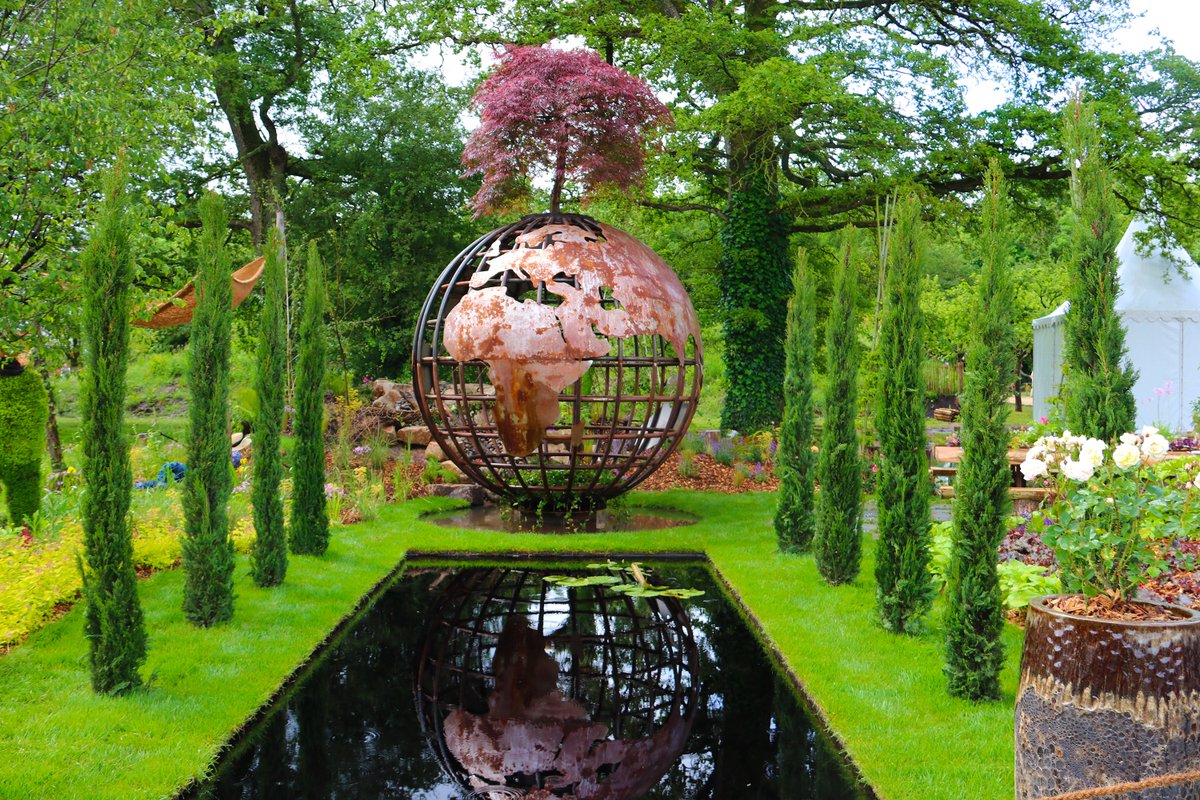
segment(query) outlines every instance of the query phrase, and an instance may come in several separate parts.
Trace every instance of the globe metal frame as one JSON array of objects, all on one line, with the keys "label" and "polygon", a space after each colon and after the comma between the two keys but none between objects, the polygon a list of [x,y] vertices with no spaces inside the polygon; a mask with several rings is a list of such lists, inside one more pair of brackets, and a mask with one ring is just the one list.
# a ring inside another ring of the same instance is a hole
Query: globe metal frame
[{"label": "globe metal frame", "polygon": [[[551,425],[535,451],[524,457],[507,453],[501,441],[488,365],[482,360],[460,361],[450,355],[443,340],[447,315],[471,290],[471,278],[484,270],[495,255],[511,250],[517,237],[548,225],[568,225],[602,238],[600,223],[585,215],[549,213],[531,215],[485,234],[462,251],[442,272],[421,309],[414,337],[412,371],[417,408],[441,449],[471,480],[527,509],[594,510],[648,478],[678,447],[696,410],[703,378],[702,349],[697,329],[681,359],[664,337],[657,334],[610,339],[610,354],[593,358],[589,372],[559,393],[560,411],[566,403],[570,418]],[[502,286],[509,298],[529,297],[541,305],[559,305],[559,297],[510,270],[491,277],[483,287]],[[600,304],[603,309],[621,309],[620,301],[602,291]],[[563,275],[562,282],[579,289],[576,278]],[[585,422],[585,407],[600,412]]]},{"label": "globe metal frame", "polygon": [[[630,741],[657,739],[663,746],[651,757],[627,768],[636,771],[621,777],[654,784],[682,752],[697,712],[700,686],[700,655],[688,614],[679,600],[671,597],[635,598],[601,585],[568,588],[545,581],[542,572],[512,568],[469,568],[458,571],[439,588],[418,653],[414,681],[414,699],[421,728],[443,772],[471,791],[471,777],[449,748],[443,723],[456,708],[485,715],[488,691],[497,684],[492,662],[506,622],[513,616],[524,616],[562,666],[556,683],[563,696],[584,706],[591,720],[606,723],[611,739]],[[498,799],[509,786],[479,788],[474,796]],[[545,776],[527,774],[521,778],[539,785]],[[524,786],[515,797],[534,787]]]}]

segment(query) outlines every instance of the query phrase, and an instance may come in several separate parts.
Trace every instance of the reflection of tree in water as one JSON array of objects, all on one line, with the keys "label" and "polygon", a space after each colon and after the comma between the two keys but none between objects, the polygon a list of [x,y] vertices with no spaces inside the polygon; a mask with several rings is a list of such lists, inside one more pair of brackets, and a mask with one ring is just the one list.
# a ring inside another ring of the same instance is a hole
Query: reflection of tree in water
[{"label": "reflection of tree in water", "polygon": [[[217,778],[196,794],[201,797],[264,800],[303,798],[397,798],[423,800],[465,797],[454,782],[444,776],[421,730],[413,704],[413,679],[435,574],[415,570],[396,583],[307,675],[293,696],[254,728],[249,740],[221,763]],[[826,736],[817,733],[785,681],[776,679],[761,648],[702,568],[672,567],[660,569],[654,582],[707,589],[704,597],[685,603],[699,651],[699,693],[691,733],[681,755],[658,784],[643,794],[645,800],[851,800],[861,797],[843,775],[840,761]],[[614,666],[627,675],[649,663],[586,646],[586,640],[607,630],[599,614],[580,613],[575,616],[575,637],[566,635],[560,618],[547,619],[547,633],[558,633],[553,654],[559,667],[559,690],[586,709],[599,708],[621,720],[608,734],[637,738],[648,730],[635,711],[647,705],[647,687],[622,681],[620,693],[596,684],[590,676]],[[582,610],[597,610],[589,592],[554,587]],[[486,686],[481,683],[471,705],[475,714],[487,713]],[[611,629],[629,636],[631,623],[616,620]],[[504,628],[502,622],[489,631],[498,636]]]}]

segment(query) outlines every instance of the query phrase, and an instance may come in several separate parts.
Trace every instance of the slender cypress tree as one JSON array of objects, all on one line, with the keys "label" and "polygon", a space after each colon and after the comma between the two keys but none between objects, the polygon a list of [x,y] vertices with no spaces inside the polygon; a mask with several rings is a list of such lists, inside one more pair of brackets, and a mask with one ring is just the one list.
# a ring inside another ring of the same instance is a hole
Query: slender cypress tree
[{"label": "slender cypress tree", "polygon": [[1135,426],[1136,404],[1132,391],[1137,375],[1126,359],[1125,332],[1114,305],[1119,292],[1116,249],[1122,233],[1111,178],[1103,160],[1099,131],[1094,110],[1077,95],[1065,111],[1065,143],[1072,167],[1072,196],[1075,213],[1074,236],[1075,259],[1069,277],[1070,308],[1065,319],[1064,365],[1066,373],[1062,392],[1068,426],[1073,432],[1111,441]]},{"label": "slender cypress tree", "polygon": [[981,243],[982,267],[977,305],[966,362],[962,434],[964,452],[958,479],[954,518],[954,536],[949,573],[945,668],[951,694],[977,701],[999,699],[999,674],[1004,662],[1004,649],[1000,638],[1003,627],[1003,608],[997,572],[998,546],[1005,533],[1005,522],[1010,503],[1007,491],[1012,479],[1008,463],[1007,394],[1015,371],[1014,292],[1008,263],[1007,210],[1003,173],[995,160],[986,175]]},{"label": "slender cypress tree", "polygon": [[777,454],[781,475],[781,482],[774,521],[780,550],[784,552],[801,552],[810,549],[814,532],[814,477],[815,459],[811,449],[813,437],[813,384],[812,375],[815,345],[815,289],[807,271],[807,252],[801,248],[797,254],[792,280],[793,294],[788,312],[785,348],[786,352],[786,367],[784,385],[784,415]]},{"label": "slender cypress tree", "polygon": [[836,585],[853,581],[859,573],[861,557],[861,465],[856,427],[859,348],[857,337],[857,281],[853,266],[853,229],[847,229],[843,235],[842,253],[826,330],[826,372],[828,381],[825,398],[825,415],[817,466],[817,478],[821,488],[817,498],[817,518],[814,553],[818,570],[828,583]]},{"label": "slender cypress tree", "polygon": [[252,495],[256,535],[252,555],[252,576],[257,585],[267,587],[283,583],[287,568],[287,543],[280,486],[282,472],[280,441],[283,422],[286,348],[284,271],[285,267],[285,250],[276,228],[272,228],[267,237],[264,276],[264,305],[260,315],[257,357],[256,389],[259,405],[255,434],[258,440],[254,465]]},{"label": "slender cypress tree", "polygon": [[199,202],[202,227],[200,242],[200,263],[196,283],[197,303],[191,325],[189,379],[191,388],[190,435],[188,446],[188,473],[183,485],[185,532],[182,550],[185,577],[183,607],[186,618],[197,626],[209,626],[229,620],[233,613],[234,548],[229,533],[227,507],[232,487],[229,429],[229,370],[232,313],[231,268],[224,244],[227,222],[222,199],[211,191]]},{"label": "slender cypress tree", "polygon": [[139,669],[146,657],[146,634],[136,584],[131,533],[128,522],[132,477],[124,417],[129,332],[130,292],[134,269],[123,184],[123,163],[119,162],[107,182],[104,199],[91,238],[81,257],[82,284],[84,288],[82,418],[83,471],[87,486],[83,499],[85,624],[93,689],[100,693],[122,693],[141,684]]},{"label": "slender cypress tree", "polygon": [[890,251],[891,263],[887,274],[879,344],[881,360],[880,389],[876,421],[881,447],[879,491],[879,540],[876,569],[878,611],[883,625],[891,631],[915,633],[934,598],[929,571],[929,514],[930,490],[925,451],[923,357],[920,305],[920,279],[923,245],[920,199],[913,193],[899,200]]},{"label": "slender cypress tree", "polygon": [[299,339],[300,356],[295,393],[296,414],[295,421],[296,443],[293,480],[294,492],[289,533],[291,550],[297,554],[320,555],[326,551],[329,539],[329,526],[324,489],[325,479],[325,451],[322,427],[325,371],[324,314],[325,293],[323,267],[315,244],[310,242]]}]

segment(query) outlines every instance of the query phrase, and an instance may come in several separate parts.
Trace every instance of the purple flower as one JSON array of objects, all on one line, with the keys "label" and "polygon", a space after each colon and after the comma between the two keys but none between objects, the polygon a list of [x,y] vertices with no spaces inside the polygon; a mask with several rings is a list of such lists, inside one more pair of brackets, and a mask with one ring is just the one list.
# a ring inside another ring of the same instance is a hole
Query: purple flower
[{"label": "purple flower", "polygon": [[345,495],[345,491],[341,487],[331,483],[326,483],[324,487],[325,494],[327,499],[332,499],[335,497],[341,497]]},{"label": "purple flower", "polygon": [[353,448],[353,453],[356,455],[365,455],[371,452],[370,446],[364,445]]}]

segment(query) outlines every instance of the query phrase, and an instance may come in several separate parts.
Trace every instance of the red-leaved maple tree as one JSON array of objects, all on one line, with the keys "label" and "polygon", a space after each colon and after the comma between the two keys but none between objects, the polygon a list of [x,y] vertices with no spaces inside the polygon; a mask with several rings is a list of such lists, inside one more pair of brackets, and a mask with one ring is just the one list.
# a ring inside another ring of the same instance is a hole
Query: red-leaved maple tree
[{"label": "red-leaved maple tree", "polygon": [[584,198],[603,184],[627,188],[644,179],[644,151],[648,131],[671,122],[671,114],[643,81],[609,64],[593,52],[583,50],[563,51],[542,46],[510,47],[471,100],[480,117],[482,123],[469,139],[463,153],[464,176],[483,174],[483,181],[471,204],[476,216],[511,209],[527,198],[529,177],[539,173],[552,175],[551,209],[559,212],[563,184],[568,177],[582,184]]}]

